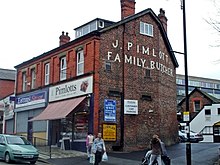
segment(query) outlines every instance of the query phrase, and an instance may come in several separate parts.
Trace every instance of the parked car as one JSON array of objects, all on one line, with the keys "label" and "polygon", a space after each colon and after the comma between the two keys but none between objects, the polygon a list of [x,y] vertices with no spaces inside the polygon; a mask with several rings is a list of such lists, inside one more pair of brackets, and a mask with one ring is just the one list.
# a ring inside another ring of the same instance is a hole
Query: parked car
[{"label": "parked car", "polygon": [[5,160],[6,163],[8,163],[12,161],[27,161],[31,163],[31,164],[35,164],[38,159],[39,154],[37,149],[28,141],[25,138],[25,137],[14,135],[0,134],[0,158],[4,160]]},{"label": "parked car", "polygon": [[[203,141],[203,139],[204,139],[202,134],[194,132],[195,131],[190,131],[190,142],[196,142]],[[187,140],[187,134],[186,130],[179,130],[179,138],[180,142],[186,142]]]}]

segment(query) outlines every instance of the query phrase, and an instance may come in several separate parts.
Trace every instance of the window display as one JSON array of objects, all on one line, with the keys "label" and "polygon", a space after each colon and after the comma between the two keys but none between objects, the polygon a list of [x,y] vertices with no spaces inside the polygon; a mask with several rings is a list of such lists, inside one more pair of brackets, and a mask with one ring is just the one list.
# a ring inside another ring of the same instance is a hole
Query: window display
[{"label": "window display", "polygon": [[88,132],[88,124],[89,114],[88,112],[84,110],[85,111],[81,111],[74,114],[74,140],[85,140]]}]

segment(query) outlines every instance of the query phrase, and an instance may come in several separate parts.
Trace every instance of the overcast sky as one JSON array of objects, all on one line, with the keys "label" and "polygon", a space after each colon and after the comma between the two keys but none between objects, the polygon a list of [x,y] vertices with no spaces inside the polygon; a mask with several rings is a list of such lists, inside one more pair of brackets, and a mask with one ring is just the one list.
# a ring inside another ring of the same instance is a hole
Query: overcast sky
[{"label": "overcast sky", "polygon": [[[121,20],[120,0],[34,0],[0,0],[0,15],[1,19],[0,34],[0,68],[9,69],[14,69],[15,66],[21,63],[59,46],[59,37],[63,31],[68,32],[73,41],[75,33],[73,29],[96,18],[101,18],[116,22]],[[220,59],[220,47],[213,47],[218,39],[218,33],[213,30],[211,26],[206,23],[204,19],[213,18],[216,14],[216,8],[215,8],[212,0],[186,0],[187,40],[188,64],[188,72],[190,76],[196,76],[208,78],[219,79],[220,81],[220,62],[215,62]],[[165,10],[168,21],[168,36],[173,50],[183,52],[183,28],[182,11],[180,7],[180,0],[136,0],[136,13],[151,7],[157,16],[159,13],[159,9],[162,8]],[[177,74],[184,74],[184,60],[183,55],[176,54],[179,65],[177,69]]]}]

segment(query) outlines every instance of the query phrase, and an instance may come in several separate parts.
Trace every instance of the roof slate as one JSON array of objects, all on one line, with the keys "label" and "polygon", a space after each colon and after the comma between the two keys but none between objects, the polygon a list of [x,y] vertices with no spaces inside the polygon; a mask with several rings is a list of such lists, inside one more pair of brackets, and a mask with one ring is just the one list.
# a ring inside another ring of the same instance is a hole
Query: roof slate
[{"label": "roof slate", "polygon": [[15,80],[16,72],[15,70],[4,69],[0,68],[0,80]]}]

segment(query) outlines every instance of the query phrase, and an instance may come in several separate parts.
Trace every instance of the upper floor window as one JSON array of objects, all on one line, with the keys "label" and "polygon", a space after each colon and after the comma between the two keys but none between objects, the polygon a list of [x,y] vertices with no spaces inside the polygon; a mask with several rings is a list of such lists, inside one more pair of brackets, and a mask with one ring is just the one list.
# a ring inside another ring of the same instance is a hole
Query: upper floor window
[{"label": "upper floor window", "polygon": [[151,70],[150,69],[146,69],[145,72],[145,76],[143,77],[147,78],[150,78],[151,76]]},{"label": "upper floor window", "polygon": [[66,57],[62,57],[60,60],[60,80],[65,80],[66,78],[67,65],[66,64]]},{"label": "upper floor window", "polygon": [[151,36],[153,37],[153,25],[151,24],[146,23],[142,22],[140,22],[140,34]]},{"label": "upper floor window", "polygon": [[45,85],[48,85],[49,83],[50,69],[50,63],[46,63],[45,66]]},{"label": "upper floor window", "polygon": [[32,68],[31,71],[31,89],[34,89],[36,86],[36,72],[35,68]]},{"label": "upper floor window", "polygon": [[27,90],[27,81],[26,72],[23,72],[22,75],[22,90],[23,92]]},{"label": "upper floor window", "polygon": [[84,55],[83,50],[79,51],[77,53],[77,76],[80,75],[82,75],[84,72]]},{"label": "upper floor window", "polygon": [[198,111],[196,112],[200,111],[201,106],[200,105],[200,100],[195,100],[194,103],[194,108],[195,112]]},{"label": "upper floor window", "polygon": [[211,109],[205,109],[205,115],[211,115]]}]

